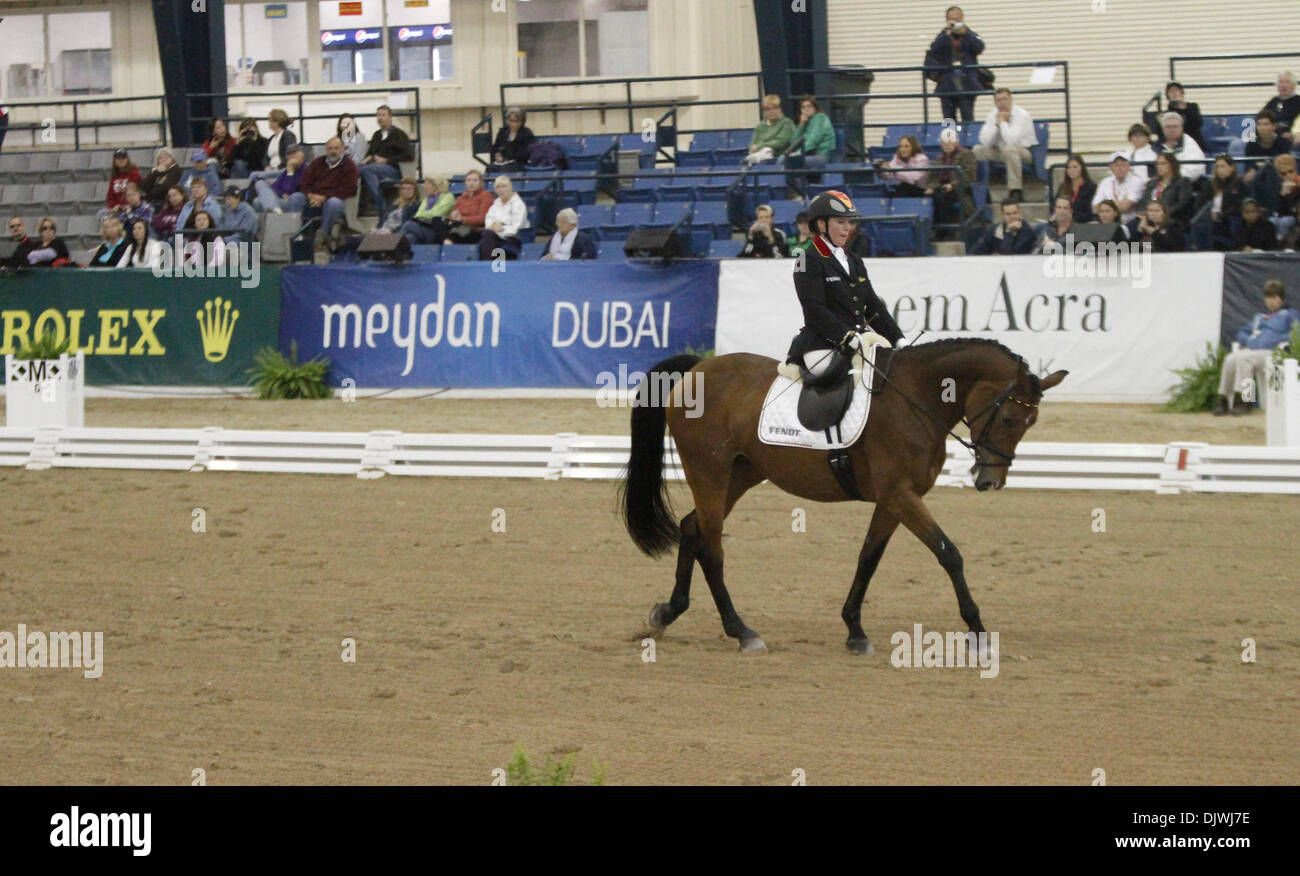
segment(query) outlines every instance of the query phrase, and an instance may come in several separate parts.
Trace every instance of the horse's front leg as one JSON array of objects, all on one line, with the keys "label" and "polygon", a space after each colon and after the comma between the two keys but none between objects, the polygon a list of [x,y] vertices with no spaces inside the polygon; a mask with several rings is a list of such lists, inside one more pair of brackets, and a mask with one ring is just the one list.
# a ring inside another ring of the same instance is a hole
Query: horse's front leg
[{"label": "horse's front leg", "polygon": [[899,519],[878,504],[874,511],[859,557],[856,573],[842,611],[842,617],[848,628],[847,649],[854,654],[869,655],[874,651],[861,625],[861,609],[870,580],[874,573],[890,538],[899,524]]},{"label": "horse's front leg", "polygon": [[985,631],[981,621],[978,607],[971,596],[964,576],[962,556],[954,543],[948,538],[935,521],[920,497],[911,492],[898,497],[891,505],[891,512],[934,553],[940,564],[950,576],[958,602],[961,616],[971,632],[977,634]]}]

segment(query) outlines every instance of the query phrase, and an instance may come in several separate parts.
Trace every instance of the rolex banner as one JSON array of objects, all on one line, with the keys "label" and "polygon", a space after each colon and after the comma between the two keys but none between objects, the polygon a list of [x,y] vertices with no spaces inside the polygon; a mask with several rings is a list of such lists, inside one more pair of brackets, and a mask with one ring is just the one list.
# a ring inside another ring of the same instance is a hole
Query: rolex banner
[{"label": "rolex banner", "polygon": [[[1111,261],[1094,257],[988,256],[875,259],[866,262],[870,280],[908,341],[923,343],[947,337],[993,338],[1025,358],[1036,372],[1069,369],[1070,375],[1051,396],[1058,401],[1157,402],[1166,400],[1168,388],[1179,381],[1173,369],[1190,367],[1219,336],[1224,257],[1219,253],[1147,254]],[[732,260],[722,264],[718,288],[717,354],[746,351],[783,359],[803,319],[792,278],[794,260]]]},{"label": "rolex banner", "polygon": [[48,332],[71,341],[69,352],[85,351],[86,383],[104,385],[245,385],[257,349],[277,346],[280,308],[279,268],[262,265],[256,286],[238,277],[157,277],[149,270],[82,270],[60,269],[21,272],[0,279],[0,354],[15,353],[31,339]]}]

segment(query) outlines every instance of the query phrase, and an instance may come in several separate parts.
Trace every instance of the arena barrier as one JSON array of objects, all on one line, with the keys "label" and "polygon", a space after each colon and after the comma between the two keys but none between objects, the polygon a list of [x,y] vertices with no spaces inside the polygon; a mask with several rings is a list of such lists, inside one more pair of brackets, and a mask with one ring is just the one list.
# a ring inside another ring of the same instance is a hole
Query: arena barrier
[{"label": "arena barrier", "polygon": [[[92,468],[162,470],[185,472],[219,471],[348,475],[364,479],[392,476],[511,477],[517,478],[610,480],[620,476],[631,446],[627,436],[468,434],[426,434],[391,431],[355,432],[313,432],[207,429],[67,428],[0,428],[0,465],[34,470]],[[1161,444],[1108,444],[1023,442],[1007,482],[1009,488],[1152,491],[1165,494],[1191,492],[1300,493],[1300,447],[1215,446],[1196,442]],[[957,442],[949,441],[947,459],[938,486],[971,486],[969,453]],[[666,438],[668,479],[684,479],[671,442]]]}]

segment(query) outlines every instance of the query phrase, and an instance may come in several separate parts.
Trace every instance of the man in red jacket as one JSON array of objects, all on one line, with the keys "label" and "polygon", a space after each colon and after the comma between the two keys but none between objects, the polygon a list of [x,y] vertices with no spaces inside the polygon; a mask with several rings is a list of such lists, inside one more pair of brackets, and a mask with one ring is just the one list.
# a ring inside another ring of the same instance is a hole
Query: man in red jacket
[{"label": "man in red jacket", "polygon": [[456,198],[454,210],[449,214],[450,226],[446,243],[477,243],[480,239],[485,225],[486,215],[494,201],[493,194],[483,188],[483,179],[479,170],[472,169],[465,174],[465,191]]},{"label": "man in red jacket", "polygon": [[341,138],[333,137],[326,143],[326,155],[317,158],[308,164],[299,183],[299,190],[289,197],[290,210],[301,211],[305,219],[318,214],[322,217],[322,229],[331,248],[338,244],[333,234],[334,226],[342,222],[345,210],[345,200],[356,196],[359,177],[356,165],[347,154]]}]

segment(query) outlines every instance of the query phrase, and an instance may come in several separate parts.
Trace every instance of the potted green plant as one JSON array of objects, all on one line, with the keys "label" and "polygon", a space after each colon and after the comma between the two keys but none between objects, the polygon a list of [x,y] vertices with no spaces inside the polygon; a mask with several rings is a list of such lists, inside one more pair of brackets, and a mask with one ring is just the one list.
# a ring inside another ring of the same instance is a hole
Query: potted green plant
[{"label": "potted green plant", "polygon": [[6,424],[12,427],[80,427],[84,425],[84,351],[68,354],[69,339],[58,340],[52,332],[47,332],[23,345],[16,354],[6,355]]}]

